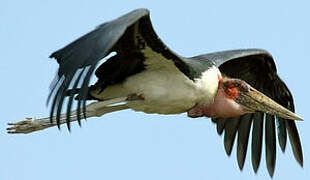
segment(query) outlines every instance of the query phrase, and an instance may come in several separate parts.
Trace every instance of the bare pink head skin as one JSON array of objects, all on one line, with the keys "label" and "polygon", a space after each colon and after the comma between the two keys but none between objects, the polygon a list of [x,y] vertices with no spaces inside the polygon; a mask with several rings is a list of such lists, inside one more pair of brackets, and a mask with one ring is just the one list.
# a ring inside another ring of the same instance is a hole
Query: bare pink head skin
[{"label": "bare pink head skin", "polygon": [[302,120],[302,118],[277,103],[265,95],[253,88],[249,84],[242,80],[225,77],[221,78],[219,75],[219,84],[217,93],[212,104],[198,104],[194,107],[188,111],[188,116],[193,118],[205,116],[210,117],[220,117],[224,118],[237,117],[247,113],[253,113],[259,111],[267,113],[281,117],[286,119],[297,120]]}]

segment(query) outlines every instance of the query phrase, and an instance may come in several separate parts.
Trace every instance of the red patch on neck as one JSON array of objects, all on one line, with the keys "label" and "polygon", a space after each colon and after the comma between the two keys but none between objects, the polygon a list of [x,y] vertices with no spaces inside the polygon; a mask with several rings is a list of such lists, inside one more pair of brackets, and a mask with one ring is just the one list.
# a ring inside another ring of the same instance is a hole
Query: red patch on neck
[{"label": "red patch on neck", "polygon": [[235,87],[234,86],[232,82],[228,82],[228,87],[226,91],[226,97],[230,98],[231,99],[235,99],[239,97],[239,90]]},{"label": "red patch on neck", "polygon": [[235,99],[239,97],[239,93],[237,88],[231,88],[227,89],[227,90],[226,94],[228,98]]},{"label": "red patch on neck", "polygon": [[220,84],[221,83],[223,79],[222,78],[220,74],[218,74],[218,79]]}]

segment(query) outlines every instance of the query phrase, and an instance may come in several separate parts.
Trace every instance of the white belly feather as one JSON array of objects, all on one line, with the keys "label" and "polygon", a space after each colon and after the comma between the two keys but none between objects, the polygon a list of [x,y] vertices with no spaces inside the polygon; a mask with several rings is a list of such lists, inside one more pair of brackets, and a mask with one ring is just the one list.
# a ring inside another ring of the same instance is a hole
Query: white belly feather
[{"label": "white belly feather", "polygon": [[153,51],[148,46],[145,50],[146,59],[144,63],[146,64],[146,70],[131,76],[120,84],[109,86],[101,93],[93,96],[101,99],[105,99],[125,96],[132,94],[142,95],[145,100],[128,101],[127,106],[136,111],[142,111],[146,113],[171,114],[176,114],[186,112],[197,104],[208,104],[213,102],[218,86],[218,77],[219,71],[216,67],[212,67],[202,74],[201,78],[197,79],[194,81],[191,80],[176,68],[172,61],[168,61],[162,56]]},{"label": "white belly feather", "polygon": [[173,114],[185,112],[196,104],[196,88],[194,83],[189,79],[181,73],[177,73],[174,71],[168,71],[164,69],[145,71],[129,78],[124,84],[124,87],[132,92],[140,94],[144,97],[144,101],[137,101],[129,102],[128,105],[131,108],[137,111],[142,111],[146,113]]}]

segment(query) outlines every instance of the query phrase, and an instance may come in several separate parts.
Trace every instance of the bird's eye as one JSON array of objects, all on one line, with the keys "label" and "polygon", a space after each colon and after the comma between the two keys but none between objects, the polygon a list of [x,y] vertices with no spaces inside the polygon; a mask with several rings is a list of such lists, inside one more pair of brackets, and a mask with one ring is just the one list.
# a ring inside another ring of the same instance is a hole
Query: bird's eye
[{"label": "bird's eye", "polygon": [[239,97],[239,93],[238,88],[234,87],[228,87],[225,91],[227,97],[231,99],[235,99]]},{"label": "bird's eye", "polygon": [[232,81],[227,81],[225,84],[225,85],[228,89],[231,88],[235,87]]}]

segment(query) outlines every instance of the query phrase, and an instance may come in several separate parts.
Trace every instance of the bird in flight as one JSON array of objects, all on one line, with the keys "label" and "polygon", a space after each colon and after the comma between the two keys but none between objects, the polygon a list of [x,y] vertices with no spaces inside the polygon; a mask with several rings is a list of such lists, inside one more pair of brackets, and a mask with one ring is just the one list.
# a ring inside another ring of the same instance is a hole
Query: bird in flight
[{"label": "bird in flight", "polygon": [[[160,39],[156,34],[152,26],[148,9],[137,9],[114,20],[105,23],[61,49],[51,54],[50,58],[55,58],[59,65],[58,73],[51,85],[51,89],[48,99],[51,106],[50,117],[41,119],[29,118],[23,121],[13,123],[9,123],[8,133],[27,133],[66,123],[70,132],[70,122],[76,121],[80,124],[81,119],[97,116],[101,116],[107,113],[128,109],[147,113],[168,114],[175,114],[186,113],[190,118],[205,117],[210,117],[217,127],[218,134],[224,134],[224,145],[227,155],[231,154],[235,138],[237,135],[237,159],[240,170],[244,166],[251,126],[252,132],[251,153],[253,170],[257,172],[261,158],[263,138],[263,132],[265,132],[265,143],[266,163],[269,174],[273,177],[276,158],[276,126],[278,140],[281,150],[285,151],[288,134],[294,156],[298,163],[302,166],[303,162],[302,148],[297,128],[294,120],[302,120],[302,118],[295,114],[293,98],[288,88],[278,75],[273,58],[267,51],[259,49],[243,49],[211,53],[192,57],[183,57],[170,50]],[[96,83],[89,86],[89,82],[93,72],[98,79]],[[72,111],[72,104],[76,104],[76,110]],[[101,59],[106,60],[100,64]],[[62,115],[63,108],[66,112]]]}]

